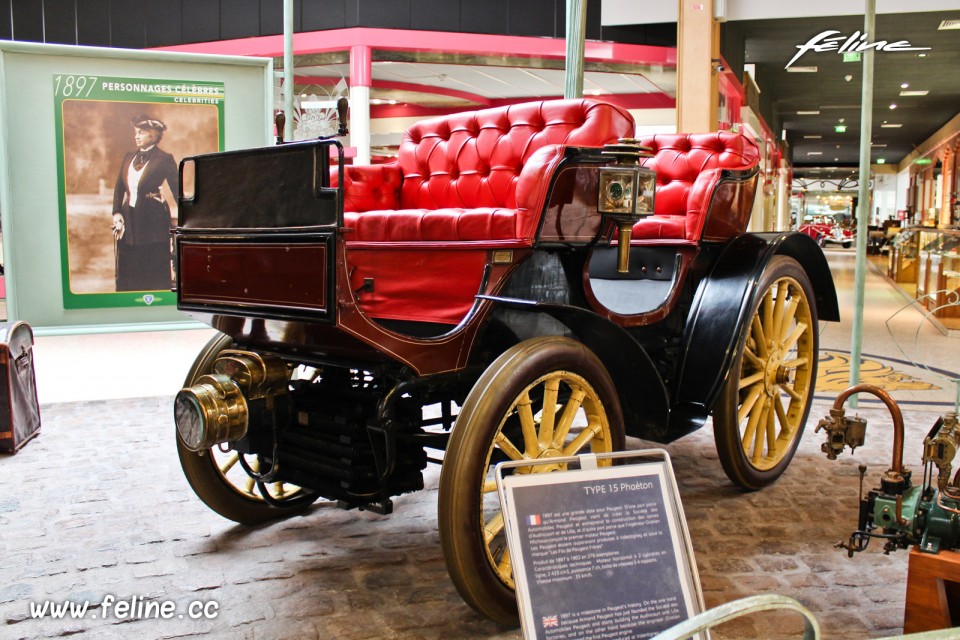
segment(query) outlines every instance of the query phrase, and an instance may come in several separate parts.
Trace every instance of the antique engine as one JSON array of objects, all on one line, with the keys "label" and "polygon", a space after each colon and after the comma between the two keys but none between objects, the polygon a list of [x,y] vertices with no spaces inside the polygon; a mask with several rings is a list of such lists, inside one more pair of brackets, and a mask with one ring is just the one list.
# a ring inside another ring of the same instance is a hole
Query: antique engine
[{"label": "antique engine", "polygon": [[846,417],[843,404],[852,393],[868,392],[880,398],[890,411],[894,429],[892,466],[882,476],[880,486],[863,495],[863,482],[866,466],[860,465],[860,494],[858,527],[846,543],[839,543],[838,547],[846,549],[850,558],[856,552],[865,550],[872,537],[884,540],[884,553],[917,545],[921,552],[934,554],[942,550],[960,548],[960,472],[952,477],[954,460],[960,448],[960,427],[956,413],[949,413],[937,420],[924,440],[922,460],[924,467],[922,483],[914,485],[911,472],[902,466],[904,426],[900,408],[887,393],[878,387],[862,384],[848,388],[838,396],[828,416],[821,420],[816,429],[825,431],[827,437],[821,448],[829,459],[834,459],[848,446],[853,450],[865,442],[866,420],[859,417]]}]

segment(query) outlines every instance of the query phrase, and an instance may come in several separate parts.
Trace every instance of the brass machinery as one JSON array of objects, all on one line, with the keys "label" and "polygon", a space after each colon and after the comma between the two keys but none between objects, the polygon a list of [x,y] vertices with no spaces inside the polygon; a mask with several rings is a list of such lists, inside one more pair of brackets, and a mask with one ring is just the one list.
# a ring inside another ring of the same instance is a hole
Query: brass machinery
[{"label": "brass machinery", "polygon": [[[820,447],[829,459],[835,459],[848,446],[853,450],[865,442],[866,420],[860,417],[847,417],[843,406],[849,395],[866,392],[878,397],[889,409],[893,422],[894,435],[892,465],[881,477],[880,486],[863,495],[863,481],[867,466],[860,464],[860,495],[858,527],[846,543],[838,543],[838,547],[846,549],[851,558],[855,552],[864,551],[873,537],[884,541],[884,553],[917,545],[921,552],[935,554],[942,550],[960,548],[960,472],[952,477],[954,460],[960,447],[960,429],[956,413],[948,413],[937,420],[924,440],[922,461],[924,466],[922,484],[913,485],[911,472],[903,466],[904,427],[901,411],[889,394],[874,385],[860,384],[848,388],[839,395],[829,413],[817,426],[816,431],[825,430],[827,439]],[[937,471],[934,487],[934,466]]]}]

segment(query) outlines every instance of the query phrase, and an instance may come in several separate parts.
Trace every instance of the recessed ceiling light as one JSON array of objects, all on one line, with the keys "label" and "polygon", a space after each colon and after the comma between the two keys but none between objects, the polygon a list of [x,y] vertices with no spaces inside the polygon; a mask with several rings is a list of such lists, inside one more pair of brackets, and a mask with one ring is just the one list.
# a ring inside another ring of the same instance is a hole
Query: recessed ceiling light
[{"label": "recessed ceiling light", "polygon": [[901,89],[906,89],[909,87],[909,83],[905,82],[900,84]]},{"label": "recessed ceiling light", "polygon": [[902,96],[925,96],[929,94],[929,90],[902,90],[899,95]]},{"label": "recessed ceiling light", "polygon": [[797,111],[796,114],[799,115],[820,115],[820,111],[818,110],[803,110],[801,111]]},{"label": "recessed ceiling light", "polygon": [[809,151],[808,150],[807,155],[822,155],[822,151]]},{"label": "recessed ceiling light", "polygon": [[923,58],[927,57],[927,54],[925,53],[918,53],[916,57]]},{"label": "recessed ceiling light", "polygon": [[787,72],[792,73],[815,73],[819,70],[817,66],[791,66],[786,69]]},{"label": "recessed ceiling light", "polygon": [[885,164],[885,159],[883,158],[878,158],[876,162],[878,164]]},{"label": "recessed ceiling light", "polygon": [[892,110],[897,108],[897,106],[895,103],[891,103],[888,108]]},{"label": "recessed ceiling light", "polygon": [[943,30],[960,29],[960,20],[943,20],[938,27],[938,30]]},{"label": "recessed ceiling light", "polygon": [[839,160],[839,158],[838,157],[834,157],[833,161],[834,160],[836,162],[840,161]]},{"label": "recessed ceiling light", "polygon": [[845,118],[839,118],[838,121],[839,123],[843,123],[845,122]]},{"label": "recessed ceiling light", "polygon": [[806,139],[821,139],[823,135],[804,135],[803,138]]},{"label": "recessed ceiling light", "polygon": [[880,125],[883,128],[901,128],[903,124],[899,123],[884,123]]}]

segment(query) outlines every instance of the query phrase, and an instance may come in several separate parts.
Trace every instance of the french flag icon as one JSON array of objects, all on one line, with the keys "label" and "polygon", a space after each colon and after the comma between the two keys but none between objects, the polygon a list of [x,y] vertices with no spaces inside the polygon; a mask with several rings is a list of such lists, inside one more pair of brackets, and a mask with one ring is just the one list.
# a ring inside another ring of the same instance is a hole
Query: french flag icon
[{"label": "french flag icon", "polygon": [[528,525],[533,526],[537,526],[542,524],[542,520],[540,515],[528,515],[527,517]]}]

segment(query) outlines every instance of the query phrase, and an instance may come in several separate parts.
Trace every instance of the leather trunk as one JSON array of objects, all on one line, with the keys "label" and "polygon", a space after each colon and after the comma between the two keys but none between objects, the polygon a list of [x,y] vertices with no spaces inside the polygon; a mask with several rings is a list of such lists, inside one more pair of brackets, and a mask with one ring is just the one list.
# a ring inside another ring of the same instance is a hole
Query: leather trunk
[{"label": "leather trunk", "polygon": [[41,422],[38,401],[32,348],[34,343],[32,330],[26,322],[12,322],[0,323],[0,452],[15,452],[39,432]]}]

